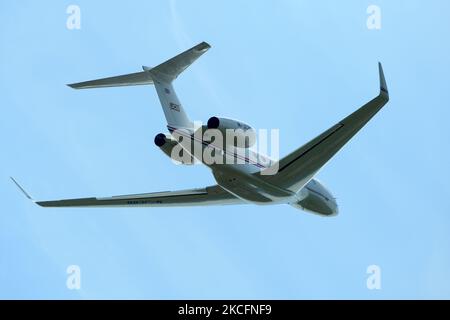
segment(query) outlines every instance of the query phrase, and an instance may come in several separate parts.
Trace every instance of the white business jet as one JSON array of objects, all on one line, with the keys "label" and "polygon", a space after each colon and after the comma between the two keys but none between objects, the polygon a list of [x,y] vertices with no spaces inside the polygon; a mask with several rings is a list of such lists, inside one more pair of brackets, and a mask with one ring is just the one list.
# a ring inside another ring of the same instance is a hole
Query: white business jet
[{"label": "white business jet", "polygon": [[[170,133],[156,135],[154,144],[170,157],[174,148],[182,146],[188,155],[208,166],[211,170],[217,184],[202,188],[105,197],[97,197],[44,201],[35,201],[41,207],[161,207],[247,204],[267,205],[272,204],[285,204],[323,216],[334,216],[339,212],[335,197],[313,176],[390,100],[381,64],[379,66],[380,91],[378,96],[321,134],[288,155],[276,161],[258,161],[259,157],[246,157],[230,151],[225,147],[221,149],[213,143],[196,138],[194,124],[188,117],[184,108],[177,98],[172,84],[179,74],[210,48],[209,44],[203,42],[153,68],[144,66],[141,72],[71,84],[68,86],[77,89],[111,87],[120,86],[147,85],[154,84],[167,121],[167,127]],[[194,145],[204,150],[208,148],[218,150],[222,156],[235,158],[240,156],[241,163],[207,163],[193,154],[180,139],[174,139],[174,132],[180,133]],[[240,121],[214,116],[200,130],[218,130],[222,132],[228,129],[236,129],[253,130],[250,126]],[[234,146],[239,148],[250,149],[252,143],[245,139],[244,145]],[[16,181],[11,178],[28,198],[34,201]],[[263,174],[270,168],[276,168],[275,174]]]}]

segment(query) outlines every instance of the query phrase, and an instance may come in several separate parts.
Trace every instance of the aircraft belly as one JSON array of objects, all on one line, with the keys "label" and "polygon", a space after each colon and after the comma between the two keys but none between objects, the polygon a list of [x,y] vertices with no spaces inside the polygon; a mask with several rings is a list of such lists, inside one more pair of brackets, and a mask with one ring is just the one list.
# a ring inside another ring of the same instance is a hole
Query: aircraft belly
[{"label": "aircraft belly", "polygon": [[218,184],[223,188],[237,197],[244,200],[258,204],[273,204],[274,202],[285,203],[295,195],[294,193],[272,186],[252,175],[250,175],[242,171],[238,170],[233,166],[227,165],[213,168],[213,174]]},{"label": "aircraft belly", "polygon": [[260,193],[259,193],[257,189],[252,187],[252,186],[240,184],[241,185],[235,185],[228,183],[220,183],[219,185],[224,189],[235,196],[243,200],[254,203],[259,204],[271,204],[273,201],[269,198]]}]

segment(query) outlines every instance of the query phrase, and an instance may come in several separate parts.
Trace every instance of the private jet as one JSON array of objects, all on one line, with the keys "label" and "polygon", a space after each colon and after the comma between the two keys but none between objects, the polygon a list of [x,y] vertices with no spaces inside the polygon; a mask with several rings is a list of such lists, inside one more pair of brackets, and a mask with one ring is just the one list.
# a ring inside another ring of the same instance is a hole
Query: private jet
[{"label": "private jet", "polygon": [[[11,177],[14,182],[26,197],[43,207],[173,207],[251,204],[263,205],[284,204],[322,216],[334,216],[338,214],[338,206],[335,198],[329,190],[314,177],[317,173],[390,99],[381,63],[378,63],[379,77],[379,94],[369,102],[290,154],[277,160],[258,161],[259,157],[249,157],[229,150],[227,146],[236,142],[225,142],[225,147],[197,137],[195,133],[199,130],[218,130],[222,132],[231,129],[244,128],[244,132],[253,129],[242,121],[216,116],[210,117],[206,124],[198,128],[188,116],[183,106],[178,99],[173,86],[173,81],[189,66],[210,48],[209,43],[203,42],[154,67],[141,67],[144,71],[71,84],[67,86],[76,89],[142,85],[154,85],[166,119],[168,132],[157,134],[154,139],[155,145],[171,158],[174,148],[181,148],[191,158],[206,165],[211,171],[217,184],[201,188],[173,191],[168,191],[107,197],[95,197],[42,201],[36,201]],[[222,156],[230,158],[239,157],[240,163],[208,163],[192,152],[192,145],[203,150],[215,150]],[[251,143],[245,140],[244,145],[233,145],[234,149],[251,149]],[[176,133],[182,136],[184,141],[188,141],[189,148],[174,137]],[[276,168],[273,174],[263,174],[270,168]]]}]

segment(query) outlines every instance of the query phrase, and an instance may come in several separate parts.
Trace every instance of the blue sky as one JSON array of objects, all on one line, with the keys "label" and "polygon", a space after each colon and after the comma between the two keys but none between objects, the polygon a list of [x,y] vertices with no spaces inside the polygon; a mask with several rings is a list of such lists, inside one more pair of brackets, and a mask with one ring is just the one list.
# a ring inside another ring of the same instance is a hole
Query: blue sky
[{"label": "blue sky", "polygon": [[[318,1],[131,1],[122,3],[79,1],[1,1],[0,6],[0,90],[1,94],[0,141],[3,152],[0,161],[0,298],[57,298],[61,299],[126,298],[271,298],[275,299],[316,298],[450,298],[450,195],[449,106],[450,47],[448,42],[450,2],[446,1]],[[214,114],[238,118],[258,128],[280,128],[281,155],[295,149],[378,94],[377,62],[382,60],[392,100],[317,176],[337,196],[341,214],[329,220],[285,206],[264,207],[247,205],[233,207],[138,209],[43,209],[26,200],[8,178],[15,176],[35,198],[46,199],[111,195],[199,187],[214,183],[207,168],[176,166],[152,144],[154,135],[165,130],[165,120],[153,87],[138,87],[75,91],[64,84],[94,78],[139,71],[141,65],[154,65],[204,40],[213,47],[175,82],[177,93],[192,118],[205,121]],[[66,29],[66,8],[73,3],[81,8],[81,30]],[[81,269],[81,290],[66,289],[66,267],[77,264]],[[380,265],[382,290],[368,290],[366,268],[373,264]],[[381,30],[368,30],[366,8],[372,4],[381,7]]]}]

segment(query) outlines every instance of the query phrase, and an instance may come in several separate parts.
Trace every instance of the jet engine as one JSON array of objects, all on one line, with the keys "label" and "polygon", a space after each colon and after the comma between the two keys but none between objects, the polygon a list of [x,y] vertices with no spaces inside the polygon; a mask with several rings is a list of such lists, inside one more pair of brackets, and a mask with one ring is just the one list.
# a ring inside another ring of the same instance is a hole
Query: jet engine
[{"label": "jet engine", "polygon": [[160,133],[155,136],[154,141],[155,145],[161,149],[164,153],[176,163],[187,165],[194,164],[194,158],[185,150],[180,147],[178,153],[177,150],[173,156],[172,152],[174,147],[178,145],[178,142],[172,139],[170,135],[167,135],[163,133]]},{"label": "jet engine", "polygon": [[223,143],[224,146],[232,146],[240,148],[250,148],[255,144],[256,140],[256,132],[252,127],[245,123],[233,119],[225,118],[221,118],[213,116],[207,122],[207,129],[215,129],[219,130],[222,134],[224,140]]}]

